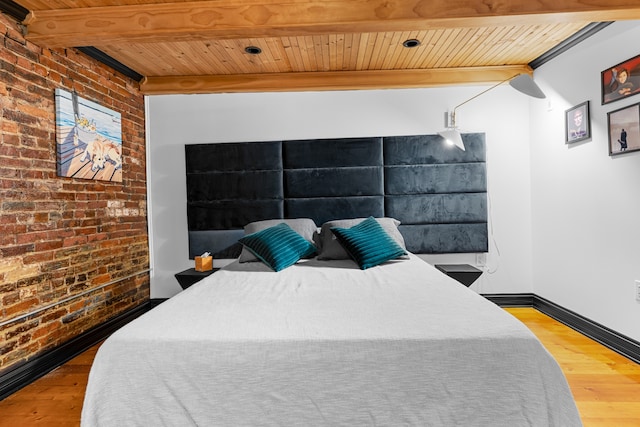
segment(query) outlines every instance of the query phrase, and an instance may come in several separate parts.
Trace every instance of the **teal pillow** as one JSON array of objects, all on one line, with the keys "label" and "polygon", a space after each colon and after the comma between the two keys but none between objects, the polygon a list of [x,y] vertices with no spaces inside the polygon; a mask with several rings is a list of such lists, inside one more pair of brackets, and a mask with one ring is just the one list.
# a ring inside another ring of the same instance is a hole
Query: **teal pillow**
[{"label": "teal pillow", "polygon": [[397,244],[395,240],[388,235],[380,225],[373,217],[371,217],[350,228],[344,228],[336,227],[330,228],[338,241],[359,266],[363,270],[375,266],[390,260],[395,259],[407,254],[405,250]]},{"label": "teal pillow", "polygon": [[239,242],[265,264],[275,271],[280,271],[294,264],[303,257],[309,257],[315,254],[316,250],[315,246],[306,240],[285,223],[281,223],[276,225],[248,235],[241,238]]},{"label": "teal pillow", "polygon": [[[313,238],[314,234],[317,230],[317,226],[313,220],[308,218],[297,218],[293,219],[271,219],[252,222],[244,226],[244,235],[248,235],[284,222],[291,227],[295,232],[299,234],[308,241],[313,244]],[[243,248],[239,258],[239,263],[259,261],[248,249]]]}]

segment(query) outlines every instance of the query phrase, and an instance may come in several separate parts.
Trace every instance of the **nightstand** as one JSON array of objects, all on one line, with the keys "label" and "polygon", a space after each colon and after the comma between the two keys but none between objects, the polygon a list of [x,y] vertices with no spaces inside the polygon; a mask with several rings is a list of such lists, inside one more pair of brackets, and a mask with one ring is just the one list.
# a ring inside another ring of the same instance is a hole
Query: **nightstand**
[{"label": "nightstand", "polygon": [[191,268],[175,274],[177,280],[182,288],[183,289],[187,289],[188,287],[210,275],[220,269],[216,268],[211,270],[202,272],[194,270],[195,268]]},{"label": "nightstand", "polygon": [[466,264],[436,264],[435,267],[439,270],[463,284],[468,287],[475,282],[476,279],[482,274],[482,270],[480,270],[470,265]]}]

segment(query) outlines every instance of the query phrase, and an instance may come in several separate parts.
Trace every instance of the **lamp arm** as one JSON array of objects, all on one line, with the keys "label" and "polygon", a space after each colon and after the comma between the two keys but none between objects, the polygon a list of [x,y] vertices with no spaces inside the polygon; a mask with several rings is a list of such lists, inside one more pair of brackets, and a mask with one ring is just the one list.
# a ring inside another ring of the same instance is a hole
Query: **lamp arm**
[{"label": "lamp arm", "polygon": [[510,77],[498,83],[479,93],[461,103],[454,107],[454,108],[451,114],[451,123],[454,128],[455,126],[455,122],[456,110],[460,107],[473,100],[489,91],[506,82],[514,78],[515,77]]}]

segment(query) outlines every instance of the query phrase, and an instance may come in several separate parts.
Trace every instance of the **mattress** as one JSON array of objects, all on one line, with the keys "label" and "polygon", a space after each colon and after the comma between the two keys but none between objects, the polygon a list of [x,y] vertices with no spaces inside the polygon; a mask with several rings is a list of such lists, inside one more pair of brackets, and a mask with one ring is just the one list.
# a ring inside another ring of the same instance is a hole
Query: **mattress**
[{"label": "mattress", "polygon": [[261,263],[233,263],[185,290],[114,333],[99,349],[90,373],[82,414],[82,426],[457,426],[580,426],[581,422],[571,393],[559,366],[533,334],[519,320],[410,253],[408,259],[393,261],[362,271],[350,260],[329,261],[305,260],[276,274]]}]

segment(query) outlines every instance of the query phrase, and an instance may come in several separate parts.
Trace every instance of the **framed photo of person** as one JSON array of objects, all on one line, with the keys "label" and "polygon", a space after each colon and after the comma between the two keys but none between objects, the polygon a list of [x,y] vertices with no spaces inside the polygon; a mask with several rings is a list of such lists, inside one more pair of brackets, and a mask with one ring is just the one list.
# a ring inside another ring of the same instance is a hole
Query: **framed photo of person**
[{"label": "framed photo of person", "polygon": [[591,127],[590,120],[589,101],[586,101],[565,111],[565,139],[567,144],[582,141],[591,138]]},{"label": "framed photo of person", "polygon": [[620,63],[601,72],[602,101],[602,105],[612,102],[640,93],[640,55],[639,55]]},{"label": "framed photo of person", "polygon": [[640,150],[640,104],[634,104],[608,113],[609,154],[611,156],[632,152]]}]

